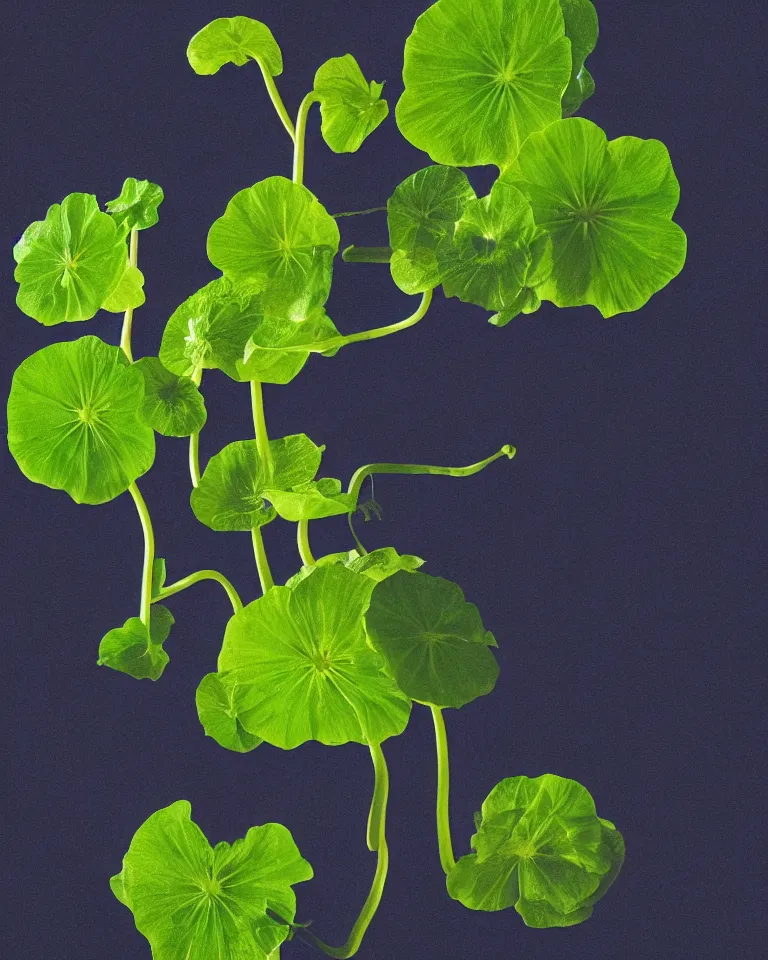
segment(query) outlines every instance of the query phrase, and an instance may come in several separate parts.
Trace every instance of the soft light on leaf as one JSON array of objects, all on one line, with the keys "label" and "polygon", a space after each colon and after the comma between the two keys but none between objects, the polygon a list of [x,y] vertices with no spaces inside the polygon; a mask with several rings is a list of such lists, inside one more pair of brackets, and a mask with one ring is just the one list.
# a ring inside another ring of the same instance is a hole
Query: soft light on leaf
[{"label": "soft light on leaf", "polygon": [[130,308],[136,308],[144,304],[146,298],[143,290],[144,276],[138,268],[127,263],[125,268],[116,286],[110,293],[102,304],[102,309],[112,312],[122,312]]},{"label": "soft light on leaf", "polygon": [[143,406],[144,417],[154,430],[165,436],[184,437],[200,431],[205,424],[207,415],[203,397],[195,383],[188,377],[181,377],[167,370],[157,357],[145,357],[135,362],[134,366],[138,369],[144,378],[145,394]]},{"label": "soft light on leaf", "polygon": [[162,674],[170,658],[163,647],[175,619],[168,609],[159,604],[153,604],[150,613],[150,625],[149,630],[139,617],[130,618],[123,626],[109,631],[100,643],[98,665],[104,665],[138,679],[149,679],[156,681]]},{"label": "soft light on leaf", "polygon": [[138,180],[132,177],[125,179],[120,195],[116,198],[106,203],[106,208],[125,235],[132,229],[143,230],[156,224],[159,219],[157,210],[164,198],[164,193],[161,187],[147,180]]},{"label": "soft light on leaf", "polygon": [[320,103],[322,119],[321,135],[335,153],[357,152],[364,140],[387,118],[389,110],[388,103],[380,98],[384,83],[367,82],[355,58],[350,53],[340,57],[331,58],[317,70],[314,83],[314,91]]},{"label": "soft light on leaf", "polygon": [[564,18],[566,35],[571,43],[572,65],[571,77],[562,101],[563,116],[570,116],[594,93],[595,85],[591,76],[584,66],[585,59],[595,48],[598,37],[598,17],[594,6],[590,0],[560,0]]},{"label": "soft light on leaf", "polygon": [[275,518],[275,511],[266,504],[263,498],[265,475],[257,450],[256,440],[232,442],[210,459],[197,487],[192,490],[190,500],[192,510],[199,521],[215,531],[247,531],[268,523]]},{"label": "soft light on leaf", "polygon": [[30,249],[33,241],[45,229],[45,221],[34,221],[27,227],[22,235],[14,246],[12,251],[15,262],[19,263]]},{"label": "soft light on leaf", "polygon": [[237,683],[230,681],[227,674],[210,673],[205,676],[198,686],[196,693],[196,703],[198,715],[206,734],[226,749],[242,753],[248,752],[260,745],[263,741],[247,732],[238,718],[239,695]]},{"label": "soft light on leaf", "polygon": [[281,51],[272,33],[264,23],[245,16],[215,19],[193,36],[188,45],[187,58],[194,71],[201,75],[213,75],[226,63],[232,63],[242,67],[249,59],[258,60],[272,77],[282,74],[283,67]]},{"label": "soft light on leaf", "polygon": [[[321,305],[305,312],[297,310],[290,315],[272,316],[263,316],[253,332],[245,347],[243,359],[237,363],[238,374],[242,380],[258,379],[263,382],[285,384],[291,381],[303,369],[311,352],[295,349],[304,346],[311,346],[340,337],[338,330]],[[289,346],[292,350],[280,350]]]},{"label": "soft light on leaf", "polygon": [[341,482],[334,478],[322,478],[316,481],[308,481],[294,486],[289,489],[282,489],[269,486],[264,490],[264,496],[271,502],[278,514],[284,519],[294,522],[301,520],[318,519],[355,512],[357,498],[352,494],[343,493]]}]

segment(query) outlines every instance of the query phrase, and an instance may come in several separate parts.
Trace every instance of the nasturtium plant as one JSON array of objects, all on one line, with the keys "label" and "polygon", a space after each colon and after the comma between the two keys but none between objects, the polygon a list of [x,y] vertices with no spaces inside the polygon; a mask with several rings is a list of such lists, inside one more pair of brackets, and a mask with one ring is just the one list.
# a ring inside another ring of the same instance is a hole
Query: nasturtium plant
[{"label": "nasturtium plant", "polygon": [[[294,937],[334,957],[355,955],[383,895],[388,866],[386,811],[389,783],[383,743],[405,731],[413,708],[430,710],[435,732],[437,852],[450,897],[477,911],[514,908],[528,927],[564,927],[584,922],[616,878],[624,860],[624,840],[612,822],[599,816],[587,788],[551,773],[504,778],[484,800],[468,855],[454,858],[449,813],[449,762],[444,710],[461,708],[494,690],[500,673],[493,647],[514,656],[516,638],[509,624],[486,622],[456,582],[420,569],[425,561],[388,545],[367,551],[354,523],[383,515],[372,488],[374,475],[470,476],[517,451],[510,443],[469,466],[376,462],[357,467],[345,488],[339,478],[318,476],[324,449],[303,433],[269,439],[263,384],[278,393],[302,373],[311,353],[333,358],[342,347],[398,333],[425,319],[439,286],[448,298],[484,307],[497,328],[538,310],[543,324],[556,308],[592,306],[605,318],[639,309],[683,269],[686,235],[672,219],[680,191],[668,151],[659,141],[626,136],[610,141],[596,123],[574,116],[595,90],[585,62],[598,40],[597,14],[591,0],[437,0],[420,15],[404,47],[403,92],[394,114],[400,133],[431,158],[373,207],[332,216],[303,182],[308,113],[319,103],[322,137],[335,152],[356,152],[389,115],[381,81],[368,81],[351,53],[324,62],[292,120],[275,82],[284,69],[279,45],[267,25],[245,16],[216,18],[191,37],[186,56],[197,75],[215,74],[223,65],[256,62],[294,152],[290,177],[274,173],[235,193],[208,233],[205,252],[220,274],[193,292],[180,291],[153,355],[133,358],[133,314],[145,304],[144,275],[138,264],[139,233],[157,223],[164,190],[152,181],[126,177],[120,194],[101,210],[94,194],[72,193],[28,224],[12,247],[20,311],[45,325],[91,319],[99,310],[123,314],[118,346],[94,336],[48,345],[21,362],[13,377],[7,407],[8,447],[25,476],[91,505],[130,493],[145,537],[138,610],[100,640],[97,663],[136,679],[160,680],[170,659],[164,647],[175,618],[165,603],[205,579],[220,584],[232,608],[215,665],[200,681],[194,697],[202,733],[228,751],[247,755],[263,744],[290,751],[307,742],[360,745],[370,753],[375,775],[365,844],[377,857],[372,889],[344,945],[331,947],[297,921],[293,885],[313,875],[285,827],[272,823],[250,829],[243,839],[210,847],[183,799],[160,809],[140,826],[110,887],[150,944],[154,960],[276,960]],[[249,532],[261,594],[245,604],[231,581],[216,569],[199,569],[168,584],[164,556],[157,556],[153,521],[137,482],[154,464],[156,436],[187,437],[191,512],[211,530]],[[385,326],[343,334],[326,312],[340,240],[339,218],[387,211],[378,246],[343,248],[345,262],[389,264],[394,286],[420,300],[410,315]],[[216,386],[216,369],[246,389],[254,428],[201,463],[200,442],[210,429],[203,389]],[[294,523],[300,565],[276,584],[265,540]],[[344,518],[350,537],[336,551],[314,557],[310,525],[333,517]],[[493,165],[500,171],[485,196],[478,196],[461,166]]]}]

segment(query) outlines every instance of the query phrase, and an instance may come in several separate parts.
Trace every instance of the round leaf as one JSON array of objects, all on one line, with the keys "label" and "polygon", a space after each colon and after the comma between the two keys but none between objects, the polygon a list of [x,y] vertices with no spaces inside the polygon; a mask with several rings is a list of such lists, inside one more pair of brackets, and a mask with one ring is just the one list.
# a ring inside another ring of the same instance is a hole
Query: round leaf
[{"label": "round leaf", "polygon": [[340,57],[331,58],[317,70],[314,83],[314,91],[320,103],[322,119],[322,136],[330,148],[337,153],[357,152],[365,139],[387,118],[389,110],[388,103],[380,98],[384,83],[367,82],[355,58],[350,53]]},{"label": "round leaf", "polygon": [[198,686],[196,693],[196,703],[198,715],[206,734],[227,749],[242,753],[248,752],[260,745],[263,741],[247,732],[238,718],[239,702],[238,685],[230,680],[226,674],[210,673],[205,676]]},{"label": "round leaf", "polygon": [[242,67],[251,58],[258,61],[271,76],[279,76],[283,71],[282,54],[274,36],[265,24],[244,15],[230,18],[218,18],[208,24],[192,37],[187,47],[187,58],[194,71],[201,75],[214,75],[225,63],[232,63]]},{"label": "round leaf", "polygon": [[143,406],[144,417],[154,430],[165,436],[184,437],[200,431],[205,424],[207,415],[203,397],[195,383],[188,377],[181,377],[167,370],[157,357],[145,357],[137,361],[134,365],[144,377],[145,395]]},{"label": "round leaf", "polygon": [[66,197],[61,204],[54,204],[49,208],[43,225],[24,235],[21,240],[20,258],[13,275],[20,286],[15,300],[21,311],[46,325],[87,320],[95,315],[108,295],[117,284],[125,268],[126,256],[125,240],[112,218],[99,210],[96,196],[89,194],[75,193]]},{"label": "round leaf", "polygon": [[406,88],[396,107],[396,120],[404,137],[438,163],[461,166],[494,164],[502,168],[514,157],[529,134],[561,118],[561,97],[569,82],[571,71],[570,43],[565,37],[563,15],[558,0],[438,0],[417,19],[413,32],[406,42],[403,77]]},{"label": "round leaf", "polygon": [[77,503],[99,504],[117,497],[152,466],[155,452],[154,432],[142,416],[144,390],[142,374],[128,365],[122,351],[92,335],[75,341],[53,344],[38,351],[22,362],[14,375],[8,403],[8,445],[21,470],[29,479],[53,488],[65,490]]},{"label": "round leaf", "polygon": [[233,442],[210,459],[197,487],[191,491],[190,504],[195,515],[200,522],[216,531],[247,531],[266,524],[275,518],[275,511],[266,504],[263,498],[265,475],[255,440]]},{"label": "round leaf", "polygon": [[162,674],[170,659],[162,646],[169,634],[175,619],[170,611],[162,605],[155,604],[151,607],[149,630],[139,617],[130,618],[121,628],[116,628],[108,632],[100,643],[98,665],[104,665],[138,679],[146,678],[156,681]]},{"label": "round leaf", "polygon": [[413,700],[442,707],[460,707],[494,688],[499,670],[488,645],[496,645],[493,635],[484,629],[476,606],[465,601],[461,587],[445,579],[418,572],[409,572],[402,570],[376,584],[365,618],[365,625],[370,643],[383,656],[389,671],[402,691]]},{"label": "round leaf", "polygon": [[276,586],[229,620],[218,665],[219,671],[228,671],[241,688],[240,719],[246,730],[281,748],[289,750],[311,739],[333,746],[348,742],[378,743],[405,730],[411,704],[384,671],[382,658],[366,644],[362,618],[374,583],[368,578],[335,564],[322,567],[292,588]]},{"label": "round leaf", "polygon": [[594,93],[595,87],[593,79],[584,66],[585,59],[595,48],[598,37],[598,17],[594,6],[590,0],[560,0],[564,18],[565,32],[571,43],[572,67],[570,80],[562,101],[563,115],[567,117],[576,112],[585,100]]},{"label": "round leaf", "polygon": [[679,188],[666,147],[660,141],[623,137],[609,142],[601,128],[582,118],[569,118],[532,135],[500,181],[517,187],[530,201],[536,223],[551,235],[553,246],[553,269],[550,279],[536,290],[540,297],[562,307],[592,304],[607,318],[622,312],[637,310],[681,271],[686,255],[686,234],[671,219],[679,199]]},{"label": "round leaf", "polygon": [[164,193],[161,187],[147,180],[138,180],[134,178],[126,178],[119,196],[106,203],[106,209],[111,214],[115,221],[125,234],[129,233],[131,229],[143,230],[155,225],[159,219],[157,209],[164,198]]}]

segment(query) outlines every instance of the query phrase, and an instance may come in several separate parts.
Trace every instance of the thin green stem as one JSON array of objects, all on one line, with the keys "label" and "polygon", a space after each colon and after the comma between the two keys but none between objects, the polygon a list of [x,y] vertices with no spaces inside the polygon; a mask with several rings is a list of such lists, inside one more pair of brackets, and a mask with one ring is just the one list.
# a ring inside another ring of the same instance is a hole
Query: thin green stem
[{"label": "thin green stem", "polygon": [[212,580],[220,584],[226,592],[235,614],[243,609],[243,604],[236,590],[229,580],[222,574],[214,570],[202,570],[191,574],[184,578],[162,588],[157,595],[152,598],[153,603],[163,600],[199,582],[206,580]]},{"label": "thin green stem", "polygon": [[390,263],[393,251],[391,247],[367,247],[351,245],[342,251],[342,259],[344,262],[357,263]]},{"label": "thin green stem", "polygon": [[353,519],[353,513],[351,512],[347,514],[348,525],[359,552],[362,556],[366,555],[368,552],[360,540],[354,528]]},{"label": "thin green stem", "polygon": [[507,444],[502,447],[500,451],[482,461],[463,467],[448,467],[414,464],[378,463],[361,466],[353,475],[348,486],[348,493],[358,496],[363,483],[367,477],[373,474],[414,474],[447,475],[457,477],[465,477],[477,473],[494,461],[504,456],[512,459],[516,452],[516,448]]},{"label": "thin green stem", "polygon": [[437,782],[436,817],[439,852],[441,865],[446,875],[452,870],[455,865],[451,836],[449,813],[449,763],[446,731],[441,708],[431,705],[435,732],[437,763]]},{"label": "thin green stem", "polygon": [[387,765],[379,744],[371,744],[370,750],[374,765],[375,775],[374,799],[372,806],[376,808],[373,816],[378,827],[378,833],[375,841],[377,856],[377,866],[373,882],[367,899],[344,945],[336,948],[326,944],[307,930],[302,935],[329,956],[345,960],[356,953],[379,905],[383,893],[388,867],[388,850],[385,834],[386,808],[389,787]]},{"label": "thin green stem", "polygon": [[[200,480],[199,453],[199,431],[190,435],[189,442],[189,467],[192,485],[195,489],[198,485]],[[202,375],[202,368],[197,368],[193,373],[191,378],[195,384],[199,387],[201,383]]]},{"label": "thin green stem", "polygon": [[265,417],[261,382],[257,380],[251,380],[250,385],[253,421],[258,454],[260,459],[264,465],[267,475],[271,464],[271,455]]},{"label": "thin green stem", "polygon": [[[122,326],[120,346],[131,364],[133,360],[131,341],[133,314],[134,307],[128,307],[125,312]],[[136,267],[138,258],[138,229],[135,227],[131,229],[130,237],[129,262],[130,266]]]},{"label": "thin green stem", "polygon": [[135,482],[132,482],[128,489],[135,503],[141,523],[144,536],[144,557],[141,595],[140,618],[145,625],[149,628],[152,597],[152,573],[155,545],[153,527],[147,506]]},{"label": "thin green stem", "polygon": [[311,105],[317,101],[316,94],[312,91],[304,97],[298,111],[295,130],[293,174],[293,182],[297,184],[303,184],[305,145],[307,118]]},{"label": "thin green stem", "polygon": [[272,576],[265,549],[260,527],[254,527],[251,531],[255,560],[262,591],[262,593],[265,593],[274,586],[274,581]]},{"label": "thin green stem", "polygon": [[335,219],[346,217],[358,216],[371,214],[377,212],[387,212],[387,206],[380,206],[382,207],[371,208],[363,210],[339,213],[331,216]]},{"label": "thin green stem", "polygon": [[315,565],[316,561],[312,553],[309,540],[308,529],[309,521],[305,519],[298,521],[297,528],[297,541],[299,553],[303,564],[306,566],[311,566]]},{"label": "thin green stem", "polygon": [[292,140],[295,140],[295,132],[293,124],[280,95],[277,89],[274,79],[265,66],[261,59],[257,57],[256,60],[261,70],[266,87],[271,100],[282,123]]},{"label": "thin green stem", "polygon": [[375,779],[374,786],[367,824],[366,839],[369,850],[376,852],[379,848],[380,843],[384,838],[384,819],[386,812],[389,785],[387,768],[379,745],[377,754],[371,746],[371,752],[374,765]]}]

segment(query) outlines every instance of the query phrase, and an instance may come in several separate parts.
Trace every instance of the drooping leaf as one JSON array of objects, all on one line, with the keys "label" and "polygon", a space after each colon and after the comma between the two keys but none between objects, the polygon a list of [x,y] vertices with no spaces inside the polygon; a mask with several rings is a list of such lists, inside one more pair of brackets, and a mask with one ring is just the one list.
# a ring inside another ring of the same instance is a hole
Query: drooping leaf
[{"label": "drooping leaf", "polygon": [[13,275],[20,286],[15,300],[21,311],[45,325],[88,320],[95,315],[117,283],[125,267],[126,251],[124,238],[111,217],[100,211],[95,195],[73,192],[60,203],[51,205],[41,226],[30,225],[17,246],[17,255],[21,257]]},{"label": "drooping leaf", "polygon": [[158,596],[165,585],[166,577],[166,562],[164,558],[155,557],[153,561],[152,571],[151,592],[152,600]]},{"label": "drooping leaf", "polygon": [[110,630],[100,642],[98,665],[104,665],[138,679],[149,679],[156,681],[162,674],[169,660],[163,645],[175,620],[170,611],[160,604],[153,604],[150,613],[150,623],[149,630],[139,617],[129,618],[122,627]]},{"label": "drooping leaf", "polygon": [[501,328],[522,313],[527,315],[536,312],[541,305],[541,299],[537,290],[550,278],[553,269],[552,250],[552,241],[549,234],[539,232],[526,248],[526,264],[522,288],[517,297],[507,301],[488,321]]},{"label": "drooping leaf", "polygon": [[316,481],[308,481],[286,489],[270,487],[265,488],[264,495],[272,504],[279,515],[284,519],[294,522],[301,520],[318,519],[354,512],[358,500],[355,495],[342,492],[341,482],[334,478],[322,478]]},{"label": "drooping leaf", "polygon": [[281,51],[272,33],[264,23],[245,16],[215,19],[193,36],[188,45],[187,58],[194,71],[200,75],[213,75],[226,63],[233,63],[238,66],[244,66],[249,58],[259,61],[272,77],[282,74],[283,66]]},{"label": "drooping leaf", "polygon": [[340,237],[337,223],[308,189],[285,178],[275,175],[238,192],[229,202],[224,215],[214,222],[208,234],[207,249],[209,260],[234,282],[247,281],[262,288],[263,313],[280,315],[310,290],[316,293],[314,302],[324,303],[330,291],[333,259],[338,250]]},{"label": "drooping leaf", "polygon": [[122,312],[130,308],[136,308],[144,304],[146,298],[143,289],[144,277],[141,271],[127,262],[125,268],[116,285],[101,305],[102,309],[112,312]]},{"label": "drooping leaf", "polygon": [[446,878],[449,895],[471,909],[493,911],[513,906],[529,927],[571,926],[591,916],[594,904],[601,898],[618,874],[624,859],[624,840],[612,823],[597,816],[594,801],[586,789],[575,781],[547,774],[536,778],[516,777],[503,780],[493,789],[483,805],[481,818],[471,842],[475,853],[462,857]]},{"label": "drooping leaf", "polygon": [[383,547],[361,556],[356,549],[327,555],[317,558],[313,566],[304,565],[299,571],[286,581],[285,586],[292,588],[322,566],[334,563],[341,563],[354,572],[364,574],[376,582],[380,581],[400,570],[414,570],[423,565],[424,559],[411,555],[399,555],[394,547]]},{"label": "drooping leaf", "polygon": [[238,717],[240,697],[238,684],[231,681],[227,674],[209,673],[203,679],[198,686],[196,693],[196,703],[198,715],[206,734],[227,749],[242,753],[251,751],[264,742],[246,731]]},{"label": "drooping leaf", "polygon": [[366,644],[363,617],[374,581],[334,563],[320,568],[292,588],[276,586],[229,620],[218,665],[219,672],[228,671],[241,688],[240,719],[246,730],[283,749],[291,749],[310,739],[335,746],[346,742],[378,743],[403,731],[409,718],[410,703],[383,669],[383,659]]},{"label": "drooping leaf", "polygon": [[302,858],[287,828],[275,822],[252,828],[232,845],[221,840],[213,850],[198,826],[191,819],[191,805],[182,799],[152,814],[136,832],[123,859],[123,870],[109,881],[114,894],[133,912],[137,929],[149,940],[155,960],[263,960],[290,935],[290,927],[272,920],[267,911],[272,911],[290,922],[294,919],[296,902],[292,885],[313,877],[311,865]]},{"label": "drooping leaf", "polygon": [[574,117],[555,123],[542,132],[532,134],[500,181],[518,188],[530,201],[536,223],[551,235],[553,246],[553,269],[550,279],[536,290],[540,297],[561,306],[595,305],[605,318],[638,309],[680,272],[685,261],[686,235],[671,219],[679,199],[679,188],[666,147],[660,141],[623,137],[609,142],[601,129],[590,121]]},{"label": "drooping leaf", "polygon": [[493,689],[499,672],[497,664],[488,647],[496,645],[493,635],[484,629],[477,607],[465,601],[461,588],[455,583],[423,573],[402,570],[376,584],[365,618],[365,627],[370,643],[383,656],[388,670],[402,691],[413,700],[441,707],[460,707]]},{"label": "drooping leaf", "polygon": [[366,80],[355,58],[350,53],[340,57],[331,58],[317,70],[314,83],[314,91],[320,103],[322,119],[322,136],[333,152],[340,153],[356,152],[365,140],[387,117],[389,110],[388,103],[380,98],[384,83]]},{"label": "drooping leaf", "polygon": [[132,229],[143,230],[155,225],[159,219],[157,210],[164,198],[164,192],[160,186],[147,180],[138,180],[131,177],[125,179],[119,196],[106,203],[106,208],[122,231],[123,235],[127,235]]},{"label": "drooping leaf", "polygon": [[[270,383],[287,384],[298,374],[307,362],[311,351],[295,349],[304,345],[308,347],[340,337],[340,333],[321,305],[305,312],[299,310],[279,316],[263,316],[246,344],[242,360],[237,363],[238,374],[242,380],[256,379]],[[330,355],[337,351],[330,348],[323,354]],[[292,350],[280,350],[289,346]]]},{"label": "drooping leaf", "polygon": [[590,0],[560,0],[564,18],[565,32],[571,44],[572,67],[570,80],[562,101],[563,116],[568,117],[577,111],[584,101],[594,93],[595,88],[594,81],[584,65],[586,58],[595,48],[598,37],[598,17],[594,6]]},{"label": "drooping leaf", "polygon": [[145,357],[135,362],[134,366],[138,369],[144,378],[145,396],[143,406],[144,417],[154,430],[165,436],[184,437],[200,431],[205,424],[207,415],[203,397],[195,383],[188,377],[181,377],[167,370],[157,357]]},{"label": "drooping leaf", "polygon": [[436,254],[440,243],[453,238],[455,227],[469,202],[476,199],[475,193],[465,174],[461,171],[449,166],[433,165],[419,171],[408,178],[397,187],[387,204],[389,237],[392,250],[390,266],[393,279],[399,288],[409,294],[419,293],[438,286],[443,280]]},{"label": "drooping leaf", "polygon": [[8,445],[21,470],[29,479],[53,488],[65,490],[77,503],[99,504],[110,500],[127,490],[131,483],[151,468],[155,452],[154,432],[142,417],[144,390],[142,375],[128,365],[123,352],[92,335],[75,341],[53,344],[38,351],[22,362],[14,375],[8,403]]},{"label": "drooping leaf", "polygon": [[529,134],[561,118],[561,97],[569,82],[571,70],[570,42],[566,39],[562,12],[558,0],[439,0],[418,17],[413,31],[406,42],[403,76],[406,88],[395,109],[399,130],[410,143],[429,154],[433,161],[454,166],[496,165],[502,168],[512,160]]}]

